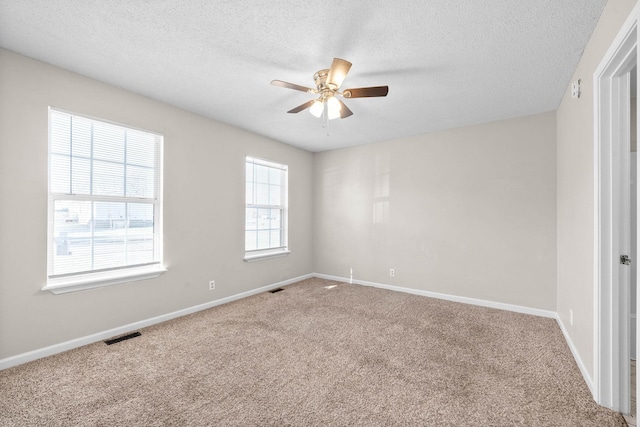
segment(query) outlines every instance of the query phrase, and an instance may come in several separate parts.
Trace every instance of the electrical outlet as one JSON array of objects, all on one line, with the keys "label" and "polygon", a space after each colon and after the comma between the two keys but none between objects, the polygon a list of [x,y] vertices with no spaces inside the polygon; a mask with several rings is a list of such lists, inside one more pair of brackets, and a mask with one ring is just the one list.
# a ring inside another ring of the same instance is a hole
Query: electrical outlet
[{"label": "electrical outlet", "polygon": [[215,280],[211,280],[209,283],[209,289],[210,291],[215,290]]},{"label": "electrical outlet", "polygon": [[574,322],[573,315],[573,310],[571,309],[569,309],[569,321],[571,326],[573,326]]},{"label": "electrical outlet", "polygon": [[389,271],[389,275],[390,277],[394,277],[395,275],[395,269],[391,268]]}]

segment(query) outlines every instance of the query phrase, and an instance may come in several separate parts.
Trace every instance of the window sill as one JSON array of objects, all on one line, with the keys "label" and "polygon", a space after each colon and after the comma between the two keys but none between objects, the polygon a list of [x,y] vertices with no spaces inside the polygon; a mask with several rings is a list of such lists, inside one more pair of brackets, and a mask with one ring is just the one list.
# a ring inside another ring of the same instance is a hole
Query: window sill
[{"label": "window sill", "polygon": [[149,279],[157,277],[167,271],[164,267],[158,265],[154,265],[120,270],[86,274],[86,275],[49,279],[47,283],[41,290],[48,291],[54,294],[61,294],[80,291],[124,283],[141,280]]},{"label": "window sill", "polygon": [[266,252],[255,254],[245,254],[244,261],[247,262],[252,262],[267,259],[281,257],[286,256],[292,252],[286,250],[282,250],[284,251]]}]

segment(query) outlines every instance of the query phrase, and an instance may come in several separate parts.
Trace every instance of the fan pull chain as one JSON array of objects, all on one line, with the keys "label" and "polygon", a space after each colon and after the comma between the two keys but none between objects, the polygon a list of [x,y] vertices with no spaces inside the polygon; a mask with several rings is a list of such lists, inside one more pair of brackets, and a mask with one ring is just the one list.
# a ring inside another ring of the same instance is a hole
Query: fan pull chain
[{"label": "fan pull chain", "polygon": [[322,123],[322,127],[325,128],[327,127],[328,121],[328,104],[325,100],[325,102],[323,102],[323,108]]}]

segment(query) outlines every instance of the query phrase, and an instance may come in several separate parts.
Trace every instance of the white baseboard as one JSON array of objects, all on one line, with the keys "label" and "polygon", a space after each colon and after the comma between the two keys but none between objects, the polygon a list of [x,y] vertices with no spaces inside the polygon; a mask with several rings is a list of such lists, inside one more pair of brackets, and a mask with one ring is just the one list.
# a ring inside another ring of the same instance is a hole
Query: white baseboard
[{"label": "white baseboard", "polygon": [[[360,280],[352,279],[352,283],[366,286],[370,286],[389,290],[403,292],[428,297],[473,305],[498,309],[543,317],[557,319],[557,312],[528,307],[472,298],[458,296],[408,288],[378,283]],[[314,278],[315,277],[349,283],[351,279],[342,277],[313,273]]]},{"label": "white baseboard", "polygon": [[589,374],[589,372],[586,368],[566,329],[559,315],[556,315],[556,320],[564,336],[566,342],[569,347],[587,385],[592,395],[595,399],[595,386],[593,380]]},{"label": "white baseboard", "polygon": [[0,370],[5,369],[66,351],[116,336],[128,333],[132,331],[193,313],[247,297],[313,277],[312,273],[290,279],[220,299],[151,318],[83,337],[6,358],[0,360]]}]

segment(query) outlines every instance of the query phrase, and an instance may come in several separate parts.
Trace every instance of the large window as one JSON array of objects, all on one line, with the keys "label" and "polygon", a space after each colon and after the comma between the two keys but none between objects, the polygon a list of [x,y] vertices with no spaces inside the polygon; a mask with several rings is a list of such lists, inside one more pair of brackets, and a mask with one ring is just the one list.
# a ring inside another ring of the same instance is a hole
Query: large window
[{"label": "large window", "polygon": [[156,134],[69,113],[49,108],[49,173],[48,282],[45,289],[56,291],[74,290],[154,276],[162,272],[161,205],[161,170],[162,136]]},{"label": "large window", "polygon": [[287,254],[287,166],[251,157],[246,157],[246,193],[245,228],[245,260],[249,261],[256,259]]}]

